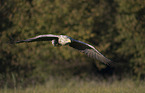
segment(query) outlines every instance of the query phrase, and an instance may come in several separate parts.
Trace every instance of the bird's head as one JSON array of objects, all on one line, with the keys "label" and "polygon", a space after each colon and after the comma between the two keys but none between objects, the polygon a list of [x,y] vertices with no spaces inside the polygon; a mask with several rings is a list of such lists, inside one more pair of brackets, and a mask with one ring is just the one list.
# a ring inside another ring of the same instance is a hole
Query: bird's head
[{"label": "bird's head", "polygon": [[66,36],[64,35],[60,35],[59,38],[58,43],[61,45],[66,45],[70,43],[71,43],[71,37]]}]

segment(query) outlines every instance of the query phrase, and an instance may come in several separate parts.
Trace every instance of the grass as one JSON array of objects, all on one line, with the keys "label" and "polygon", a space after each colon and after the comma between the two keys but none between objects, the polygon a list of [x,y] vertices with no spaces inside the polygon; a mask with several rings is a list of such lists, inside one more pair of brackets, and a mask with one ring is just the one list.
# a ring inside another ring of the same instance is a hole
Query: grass
[{"label": "grass", "polygon": [[36,85],[29,87],[25,88],[19,87],[15,87],[14,89],[10,89],[6,87],[2,89],[0,89],[0,93],[144,93],[145,91],[145,84],[144,82],[136,83],[136,82],[132,80],[128,80],[116,81],[118,80],[111,82],[103,81],[87,80],[72,79],[70,80],[53,79],[52,79],[48,80],[45,84],[41,85]]}]

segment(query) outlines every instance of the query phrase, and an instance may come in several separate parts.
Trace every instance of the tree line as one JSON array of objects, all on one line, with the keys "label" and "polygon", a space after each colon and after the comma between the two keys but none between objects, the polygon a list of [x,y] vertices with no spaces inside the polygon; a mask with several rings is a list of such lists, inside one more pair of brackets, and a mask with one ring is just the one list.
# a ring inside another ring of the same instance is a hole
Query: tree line
[{"label": "tree line", "polygon": [[[34,79],[42,81],[50,76],[54,76],[63,75],[69,78],[73,76],[78,76],[83,77],[100,73],[102,74],[106,73],[110,75],[114,74],[121,77],[125,74],[134,76],[138,78],[144,77],[145,73],[145,15],[145,0],[80,0],[21,0],[0,0],[0,60],[0,75],[1,85],[3,80],[9,80],[14,74],[20,82],[22,78],[26,79],[28,78],[33,80]],[[107,66],[96,60],[87,57],[83,54],[73,49],[66,46],[58,48],[52,46],[50,42],[39,42],[19,44],[9,44],[12,42],[19,40],[25,39],[36,36],[42,34],[64,34],[70,36],[75,39],[77,39],[90,44],[94,46],[99,51],[108,58],[112,60],[117,63],[116,67],[111,68]],[[44,79],[37,79],[42,78]]]}]

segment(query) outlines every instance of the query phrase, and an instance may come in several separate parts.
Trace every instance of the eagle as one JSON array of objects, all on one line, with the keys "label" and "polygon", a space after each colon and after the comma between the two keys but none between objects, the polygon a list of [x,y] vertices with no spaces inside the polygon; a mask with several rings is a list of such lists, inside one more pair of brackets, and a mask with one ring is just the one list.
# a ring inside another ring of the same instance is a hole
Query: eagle
[{"label": "eagle", "polygon": [[96,59],[104,63],[105,64],[109,65],[112,64],[112,61],[101,54],[95,47],[91,45],[78,40],[72,38],[66,35],[58,35],[48,34],[46,35],[39,35],[35,37],[24,40],[16,41],[16,43],[30,42],[41,41],[51,41],[53,46],[62,46],[67,45],[73,48],[78,50],[83,53],[84,53],[88,56],[92,58]]}]

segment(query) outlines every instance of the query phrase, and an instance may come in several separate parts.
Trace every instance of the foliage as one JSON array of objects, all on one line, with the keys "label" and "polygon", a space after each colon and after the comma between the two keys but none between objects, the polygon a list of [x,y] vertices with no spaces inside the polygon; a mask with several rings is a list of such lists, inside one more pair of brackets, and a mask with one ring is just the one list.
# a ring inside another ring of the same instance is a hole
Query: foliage
[{"label": "foliage", "polygon": [[[18,81],[29,78],[31,80],[40,80],[37,78],[42,78],[46,79],[51,75],[62,75],[70,77],[77,75],[85,77],[92,74],[105,73],[111,74],[111,72],[119,76],[125,73],[130,74],[137,76],[144,76],[145,72],[145,60],[144,56],[145,54],[145,37],[144,39],[145,31],[145,1],[143,0],[104,0],[45,0],[8,0],[1,0],[0,3],[0,46],[0,78],[2,81],[11,79],[13,73],[18,79]],[[107,57],[118,63],[113,69],[111,67],[108,72],[108,67],[103,64],[99,62],[89,58],[75,50],[66,46],[66,47],[55,48],[48,42],[39,42],[20,44],[9,44],[15,41],[32,37],[39,35],[40,34],[65,34],[72,37],[72,38],[80,40],[93,45],[103,54]],[[96,61],[96,66],[92,65]],[[0,83],[3,84],[3,82]]]},{"label": "foliage", "polygon": [[102,81],[90,80],[79,80],[75,78],[76,79],[67,80],[69,81],[65,80],[55,79],[51,79],[44,84],[42,85],[34,85],[30,87],[24,89],[20,87],[15,87],[15,89],[11,89],[6,86],[5,87],[4,89],[0,89],[0,92],[3,93],[49,93],[67,93],[105,93],[103,92],[112,93],[112,92],[119,93],[144,93],[145,82],[140,83],[138,86],[136,85],[134,81],[130,80],[115,81],[111,82]]}]

